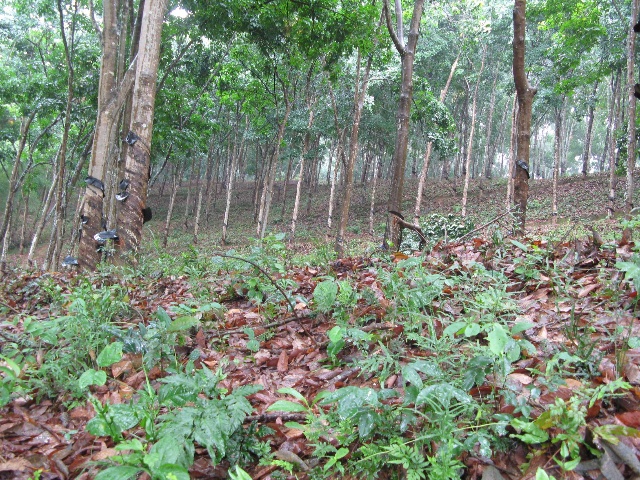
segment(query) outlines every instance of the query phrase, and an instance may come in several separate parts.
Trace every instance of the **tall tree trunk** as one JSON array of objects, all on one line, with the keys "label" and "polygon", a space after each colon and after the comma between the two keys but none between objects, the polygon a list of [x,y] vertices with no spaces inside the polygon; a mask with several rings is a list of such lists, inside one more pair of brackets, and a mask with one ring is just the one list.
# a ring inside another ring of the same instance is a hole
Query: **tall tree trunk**
[{"label": "tall tree trunk", "polygon": [[163,234],[163,239],[162,243],[164,248],[166,249],[170,230],[170,226],[179,184],[179,178],[181,174],[179,164],[174,167],[172,178],[172,188],[170,200],[164,227]]},{"label": "tall tree trunk", "polygon": [[[431,154],[432,152],[433,142],[429,141],[427,144],[419,177],[418,188],[416,197],[416,201],[414,209],[414,224],[418,225],[421,209],[422,200],[424,189],[424,187],[428,173]],[[460,58],[461,50],[451,66],[449,75],[444,87],[441,91],[439,99],[441,103],[445,100],[447,94],[454,74]]]},{"label": "tall tree trunk", "polygon": [[[144,6],[143,21],[141,27],[139,51],[132,105],[132,117],[128,143],[129,147],[125,161],[125,172],[130,182],[128,199],[121,206],[118,212],[118,233],[120,241],[119,255],[121,259],[128,255],[137,251],[140,245],[144,220],[143,211],[146,206],[150,167],[150,157],[157,76],[159,60],[161,32],[167,0],[146,0]],[[133,137],[138,139],[133,142]]]},{"label": "tall tree trunk", "polygon": [[496,95],[496,86],[499,72],[499,68],[497,68],[494,74],[494,78],[490,100],[487,124],[486,135],[483,176],[487,179],[491,178],[491,171],[493,162],[492,155],[493,146],[492,137],[492,132]]},{"label": "tall tree trunk", "polygon": [[283,99],[285,106],[285,111],[279,126],[273,154],[266,172],[264,181],[263,192],[261,198],[257,229],[258,237],[262,240],[265,235],[269,212],[270,207],[272,200],[274,185],[280,150],[280,146],[284,135],[289,116],[291,112],[293,99],[289,98],[289,89],[282,84],[283,95]]},{"label": "tall tree trunk", "polygon": [[514,97],[512,107],[512,120],[511,124],[510,147],[508,162],[509,160],[507,171],[507,195],[506,206],[507,210],[511,210],[513,201],[514,189],[514,176],[516,160],[517,125],[518,114],[517,93]]},{"label": "tall tree trunk", "polygon": [[12,212],[14,198],[18,188],[18,181],[21,163],[21,159],[28,137],[30,127],[36,115],[36,111],[33,111],[30,115],[22,120],[20,132],[20,140],[11,175],[9,181],[9,185],[2,224],[0,226],[0,239],[4,239],[7,231]]},{"label": "tall tree trunk", "polygon": [[372,182],[371,198],[370,203],[369,226],[369,233],[373,238],[374,234],[374,225],[375,203],[375,198],[377,182],[378,172],[379,159],[374,155],[374,168]]},{"label": "tall tree trunk", "polygon": [[595,113],[595,104],[598,84],[597,80],[594,85],[593,91],[589,101],[589,105],[587,119],[587,126],[584,143],[584,147],[582,169],[582,175],[585,176],[589,173],[589,165],[591,152],[592,130]]},{"label": "tall tree trunk", "polygon": [[562,151],[562,123],[564,108],[564,100],[561,105],[556,107],[555,118],[554,154],[553,176],[552,199],[552,225],[555,227],[557,223],[558,211],[558,187],[559,173]]},{"label": "tall tree trunk", "polygon": [[227,236],[229,216],[235,176],[238,166],[238,161],[243,153],[246,135],[249,125],[249,118],[248,115],[245,119],[245,128],[242,137],[240,149],[233,155],[231,167],[229,170],[229,174],[227,184],[227,193],[225,211],[223,222],[222,235],[222,243],[227,244]]},{"label": "tall tree trunk", "polygon": [[[48,266],[44,268],[57,267],[60,263],[60,256],[64,232],[64,224],[66,200],[65,177],[66,173],[65,170],[67,158],[67,149],[71,120],[72,103],[74,98],[74,71],[70,48],[65,29],[63,9],[61,0],[57,0],[57,5],[59,16],[59,21],[61,36],[64,48],[67,71],[67,97],[63,131],[60,149],[58,157],[56,197],[55,216],[54,224],[56,227],[52,234],[55,238],[54,243],[54,247],[51,258],[47,259]],[[75,29],[75,12],[72,24],[70,39],[73,48]]]},{"label": "tall tree trunk", "polygon": [[372,54],[368,58],[364,73],[360,81],[361,58],[361,54],[358,50],[356,73],[356,79],[354,99],[354,114],[349,147],[349,155],[344,177],[344,192],[342,203],[341,214],[335,241],[335,250],[339,258],[344,255],[344,237],[348,221],[351,199],[353,192],[353,177],[355,163],[358,153],[358,145],[359,129],[365,96],[368,88],[369,76],[372,63]]},{"label": "tall tree trunk", "polygon": [[313,67],[310,67],[307,77],[307,82],[305,90],[306,103],[306,107],[309,113],[307,128],[304,136],[302,153],[301,151],[299,178],[297,182],[295,199],[290,229],[289,244],[295,243],[296,224],[297,220],[304,174],[305,159],[309,152],[311,139],[311,131],[314,121],[314,111],[317,99],[311,83]]},{"label": "tall tree trunk", "polygon": [[98,94],[98,112],[92,148],[91,160],[88,172],[88,181],[85,193],[83,214],[83,231],[80,241],[78,262],[83,269],[93,270],[102,256],[93,237],[101,231],[104,223],[104,188],[106,180],[108,160],[115,142],[116,129],[114,124],[120,111],[135,80],[135,64],[131,65],[121,85],[117,85],[117,65],[118,47],[123,40],[118,24],[118,17],[122,7],[121,0],[103,2],[102,53],[100,79]]},{"label": "tall tree trunk", "polygon": [[628,106],[629,110],[628,121],[627,166],[625,204],[625,209],[627,216],[630,216],[633,208],[634,180],[633,175],[635,167],[636,147],[636,98],[634,94],[634,83],[635,46],[636,34],[634,27],[636,25],[640,0],[632,0],[632,9],[627,51],[627,78]]},{"label": "tall tree trunk", "polygon": [[609,218],[612,218],[615,211],[616,190],[616,164],[618,149],[617,149],[615,133],[619,127],[620,123],[620,115],[622,99],[621,87],[622,81],[620,72],[618,72],[613,94],[614,112],[613,125],[610,142],[609,151],[609,204],[607,214]]},{"label": "tall tree trunk", "polygon": [[36,225],[27,258],[28,265],[33,268],[34,264],[34,260],[33,259],[38,242],[44,228],[47,219],[50,206],[51,205],[57,183],[57,177],[54,172],[54,177],[51,185],[45,196],[40,217]]},{"label": "tall tree trunk", "polygon": [[524,233],[529,187],[529,164],[532,109],[533,99],[538,90],[529,84],[525,69],[525,43],[526,21],[526,0],[516,0],[513,12],[514,28],[513,53],[513,71],[518,101],[517,143],[516,166],[514,185],[514,203],[518,211],[518,217],[516,230],[520,233]]},{"label": "tall tree trunk", "polygon": [[19,254],[21,257],[24,253],[24,244],[26,237],[26,228],[28,220],[29,210],[29,205],[30,191],[25,194],[23,192],[23,202],[24,206],[20,239],[19,250]]},{"label": "tall tree trunk", "polygon": [[480,69],[478,73],[478,77],[474,92],[472,103],[472,108],[470,124],[470,131],[469,135],[467,153],[462,203],[462,209],[461,213],[462,217],[466,217],[467,209],[467,203],[469,183],[471,174],[471,165],[474,135],[475,129],[476,113],[478,92],[484,67],[487,46],[484,44]]},{"label": "tall tree trunk", "polygon": [[[392,27],[389,0],[383,0],[383,9],[389,33],[401,58],[401,66],[402,76],[399,103],[397,113],[396,140],[392,162],[393,166],[393,174],[388,205],[388,211],[401,212],[402,208],[404,177],[409,135],[410,113],[413,90],[413,72],[415,55],[419,33],[419,28],[424,6],[424,0],[415,0],[406,44],[403,33],[403,19],[401,2],[397,0],[395,12],[397,24],[397,31]],[[386,247],[390,242],[397,250],[400,240],[400,228],[395,215],[387,215],[387,224],[383,243]]]}]

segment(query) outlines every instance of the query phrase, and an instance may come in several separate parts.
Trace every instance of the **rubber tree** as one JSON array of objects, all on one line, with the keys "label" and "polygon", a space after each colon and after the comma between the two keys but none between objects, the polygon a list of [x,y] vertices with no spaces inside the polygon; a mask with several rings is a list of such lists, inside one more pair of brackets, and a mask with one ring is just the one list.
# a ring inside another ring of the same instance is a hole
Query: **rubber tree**
[{"label": "rubber tree", "polygon": [[[401,0],[395,0],[395,11],[396,27],[393,26],[389,0],[383,0],[383,11],[388,31],[401,60],[401,80],[400,95],[396,118],[396,139],[392,163],[393,170],[390,193],[388,203],[388,211],[401,213],[405,172],[409,135],[410,116],[413,88],[413,73],[415,56],[424,4],[424,0],[415,0],[406,41],[404,37],[404,24]],[[390,245],[394,248],[398,248],[400,241],[400,227],[394,215],[388,215],[383,245]]]},{"label": "rubber tree", "polygon": [[515,0],[515,5],[513,11],[514,36],[513,41],[513,73],[517,96],[518,108],[516,142],[514,192],[514,205],[517,210],[517,231],[522,233],[525,227],[527,203],[529,188],[529,165],[532,111],[533,99],[538,90],[531,86],[526,75],[525,62],[526,8],[526,0]]}]

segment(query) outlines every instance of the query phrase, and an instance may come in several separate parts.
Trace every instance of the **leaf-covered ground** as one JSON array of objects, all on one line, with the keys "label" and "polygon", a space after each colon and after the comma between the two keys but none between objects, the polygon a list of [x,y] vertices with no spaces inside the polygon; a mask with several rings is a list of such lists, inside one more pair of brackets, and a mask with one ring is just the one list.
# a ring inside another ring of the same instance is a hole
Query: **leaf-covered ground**
[{"label": "leaf-covered ground", "polygon": [[[396,478],[544,478],[542,471],[557,478],[633,478],[640,474],[640,350],[637,301],[638,261],[631,242],[601,245],[592,238],[557,241],[499,238],[475,238],[463,243],[439,244],[428,253],[364,256],[336,260],[318,251],[294,262],[278,242],[240,254],[251,262],[192,251],[150,261],[136,270],[106,269],[89,278],[69,273],[41,274],[15,270],[2,284],[0,342],[5,386],[11,381],[10,369],[18,367],[10,402],[0,410],[0,478],[90,478],[129,451],[116,444],[140,439],[150,449],[149,427],[140,422],[116,435],[92,436],[85,427],[96,414],[95,405],[137,404],[146,388],[156,392],[174,372],[206,369],[219,373],[218,392],[233,392],[249,384],[263,387],[247,397],[253,410],[243,417],[243,433],[265,427],[261,454],[210,460],[221,451],[195,443],[190,478],[228,478],[232,460],[254,478],[345,478],[351,476]],[[97,351],[76,352],[90,359],[82,366],[107,373],[106,384],[82,388],[51,384],[57,375],[50,363],[68,361],[47,357],[47,352],[72,340],[59,333],[56,346],[38,324],[59,328],[51,320],[101,322],[91,316],[110,315],[111,341],[118,339],[130,349],[104,369]],[[150,344],[135,350],[136,331],[151,332],[166,315],[170,317],[164,338],[171,352]],[[13,363],[5,362],[16,350],[24,353]],[[114,293],[122,308],[109,311]],[[155,478],[183,478],[169,476],[157,469]],[[160,415],[169,407],[158,406]]]}]

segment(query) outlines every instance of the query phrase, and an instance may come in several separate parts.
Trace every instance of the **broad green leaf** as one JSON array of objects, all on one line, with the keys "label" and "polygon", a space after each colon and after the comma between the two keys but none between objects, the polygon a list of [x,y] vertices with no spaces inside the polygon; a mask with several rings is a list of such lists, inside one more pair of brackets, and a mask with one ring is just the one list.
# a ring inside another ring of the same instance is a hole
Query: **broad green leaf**
[{"label": "broad green leaf", "polygon": [[108,345],[101,351],[96,360],[96,363],[101,367],[108,367],[122,359],[123,351],[123,342],[116,341]]},{"label": "broad green leaf", "polygon": [[461,332],[467,325],[467,323],[462,321],[457,321],[448,326],[444,331],[443,334],[448,336],[452,336]]},{"label": "broad green leaf", "polygon": [[78,380],[78,382],[80,389],[84,389],[91,385],[104,385],[106,382],[107,376],[104,371],[97,371],[93,369],[89,369],[82,374]]},{"label": "broad green leaf", "polygon": [[192,316],[182,316],[176,318],[170,325],[167,330],[169,332],[177,332],[187,330],[192,327],[197,326],[200,322],[198,319]]},{"label": "broad green leaf", "polygon": [[515,246],[522,250],[522,251],[527,252],[529,249],[529,247],[522,243],[514,239],[510,239],[510,242]]},{"label": "broad green leaf", "polygon": [[95,476],[95,480],[128,480],[136,477],[138,473],[142,471],[142,469],[138,467],[130,466],[114,466],[100,472]]},{"label": "broad green leaf", "polygon": [[349,453],[349,449],[344,447],[343,447],[339,449],[338,449],[334,456],[330,458],[328,462],[323,467],[325,472],[327,472],[331,467],[337,463],[337,461],[344,457]]},{"label": "broad green leaf", "polygon": [[374,430],[378,416],[373,410],[368,410],[363,412],[358,415],[358,431],[360,439],[368,438]]},{"label": "broad green leaf", "polygon": [[237,465],[235,467],[235,471],[229,471],[228,473],[231,479],[232,480],[252,480],[252,477],[245,471]]},{"label": "broad green leaf", "polygon": [[115,448],[118,451],[128,450],[139,451],[144,451],[144,447],[141,441],[135,438],[134,439],[126,440],[119,443]]},{"label": "broad green leaf", "polygon": [[295,412],[305,412],[308,410],[304,406],[298,403],[293,402],[286,400],[278,400],[268,407],[267,411]]},{"label": "broad green leaf", "polygon": [[411,384],[419,388],[422,388],[423,382],[420,376],[416,370],[414,365],[411,364],[404,366],[402,370],[402,374],[405,380]]},{"label": "broad green leaf", "polygon": [[470,323],[472,324],[468,324],[464,331],[465,338],[466,337],[470,337],[478,335],[481,331],[481,326],[477,323]]},{"label": "broad green leaf", "polygon": [[493,328],[488,335],[489,345],[491,352],[498,356],[504,353],[505,348],[509,339],[508,335],[504,328],[499,324],[494,324]]},{"label": "broad green leaf", "polygon": [[21,369],[19,365],[16,362],[9,358],[5,356],[0,355],[0,359],[6,363],[8,367],[8,371],[9,369],[13,374],[16,377],[20,375]]},{"label": "broad green leaf", "polygon": [[637,261],[633,262],[616,262],[616,267],[621,271],[625,272],[625,279],[633,282],[635,290],[640,291],[640,262]]},{"label": "broad green leaf", "polygon": [[343,332],[342,328],[338,326],[334,326],[327,334],[328,337],[331,342],[336,343],[343,338]]},{"label": "broad green leaf", "polygon": [[512,327],[511,331],[512,335],[514,335],[520,333],[529,329],[535,327],[535,324],[530,322],[518,322]]},{"label": "broad green leaf", "polygon": [[108,436],[109,434],[109,426],[104,418],[96,416],[90,420],[85,427],[88,433],[97,437]]},{"label": "broad green leaf", "polygon": [[325,313],[331,310],[336,300],[338,289],[338,284],[332,280],[326,280],[317,284],[313,293],[314,300],[319,311]]},{"label": "broad green leaf", "polygon": [[306,403],[306,398],[305,400],[304,396],[294,389],[290,387],[285,387],[278,390],[278,393],[289,395],[290,395],[299,400]]},{"label": "broad green leaf", "polygon": [[188,470],[183,467],[179,465],[166,463],[168,464],[163,464],[158,468],[153,471],[153,478],[160,480],[190,480],[190,476]]},{"label": "broad green leaf", "polygon": [[628,426],[620,425],[607,424],[599,426],[593,428],[593,433],[596,435],[601,437],[610,443],[615,444],[619,443],[619,437],[624,436],[636,438],[640,438],[640,430]]},{"label": "broad green leaf", "polygon": [[[194,448],[191,442],[182,440],[170,435],[165,435],[151,448],[150,454],[153,454],[156,467],[166,464],[171,464],[180,465],[187,469],[193,464],[194,456]],[[145,459],[150,456],[148,454]],[[153,466],[149,465],[153,470]]]},{"label": "broad green leaf", "polygon": [[126,404],[115,404],[109,406],[109,412],[112,418],[113,423],[117,426],[120,432],[127,430],[134,427],[138,424],[137,410],[136,407]]}]

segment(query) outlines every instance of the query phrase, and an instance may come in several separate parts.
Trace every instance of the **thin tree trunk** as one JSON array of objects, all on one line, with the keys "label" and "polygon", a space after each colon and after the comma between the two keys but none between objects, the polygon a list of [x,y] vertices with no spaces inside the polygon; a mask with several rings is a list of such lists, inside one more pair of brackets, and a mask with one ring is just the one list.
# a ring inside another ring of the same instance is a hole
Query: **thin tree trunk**
[{"label": "thin tree trunk", "polygon": [[463,188],[462,209],[461,213],[462,217],[466,217],[467,209],[468,190],[471,172],[472,151],[475,128],[477,101],[479,87],[484,67],[487,46],[484,44],[480,68],[472,102],[472,107],[470,129],[467,152],[464,186]]},{"label": "thin tree trunk", "polygon": [[293,99],[290,99],[288,90],[282,83],[283,96],[283,100],[285,104],[285,111],[282,119],[280,123],[274,149],[274,153],[270,161],[269,167],[266,172],[258,217],[258,222],[257,229],[258,237],[262,240],[265,235],[269,212],[272,200],[274,185],[280,150],[280,146],[284,135],[289,116],[291,112]]},{"label": "thin tree trunk", "polygon": [[[335,154],[335,164],[333,168],[333,173],[331,181],[330,190],[328,210],[327,225],[327,232],[330,232],[332,225],[333,213],[335,206],[335,192],[337,181],[339,161],[340,155],[342,155],[341,145],[342,141],[339,139],[336,147]],[[338,135],[340,139],[344,134],[344,130]]]},{"label": "thin tree trunk", "polygon": [[[424,187],[428,173],[433,144],[433,142],[429,141],[426,148],[420,173],[415,205],[414,210],[414,224],[418,225],[421,209],[422,200],[424,189]],[[451,66],[449,75],[444,87],[441,91],[439,99],[441,103],[445,100],[447,94],[453,77],[457,67],[461,53],[461,50]]]},{"label": "thin tree trunk", "polygon": [[562,152],[562,124],[564,108],[564,100],[562,105],[556,107],[555,123],[554,150],[553,182],[552,193],[552,225],[555,227],[557,223],[558,211],[558,187],[559,171]]},{"label": "thin tree trunk", "polygon": [[344,255],[344,236],[348,221],[351,199],[353,191],[353,174],[355,163],[358,153],[358,139],[360,122],[364,103],[364,98],[367,92],[370,72],[372,61],[372,54],[368,57],[361,85],[360,82],[361,54],[358,50],[356,73],[356,78],[354,100],[354,115],[349,148],[349,156],[345,172],[344,185],[344,194],[342,204],[341,215],[335,241],[335,250],[339,258]]},{"label": "thin tree trunk", "polygon": [[293,162],[293,157],[294,156],[290,155],[288,165],[287,163],[287,168],[283,184],[282,192],[282,200],[281,217],[284,218],[286,211],[286,205],[287,195],[288,183],[291,175],[291,171]]},{"label": "thin tree trunk", "polygon": [[378,167],[379,161],[377,157],[374,157],[374,168],[372,181],[372,185],[370,205],[369,226],[369,233],[373,238],[374,234],[374,224],[375,202],[375,196],[377,183],[378,171]]},{"label": "thin tree trunk", "polygon": [[17,190],[18,177],[21,163],[21,159],[27,140],[30,127],[35,117],[36,113],[34,110],[28,117],[24,118],[21,127],[21,136],[12,171],[9,181],[9,187],[6,201],[4,214],[2,223],[0,227],[0,239],[4,239],[6,233],[8,229],[9,222],[11,218],[14,197]]},{"label": "thin tree trunk", "polygon": [[229,173],[227,185],[227,193],[225,211],[222,230],[222,238],[221,240],[223,244],[227,244],[227,238],[228,224],[231,202],[232,194],[234,186],[235,173],[238,167],[238,160],[242,153],[247,132],[249,125],[249,118],[248,115],[245,119],[245,129],[242,135],[242,143],[238,152],[233,155],[232,160],[231,168],[229,169]]},{"label": "thin tree trunk", "polygon": [[510,150],[507,179],[507,203],[506,205],[507,211],[510,211],[513,202],[514,180],[514,175],[516,158],[517,126],[518,109],[517,98],[517,94],[514,96],[512,108],[512,121],[510,143]]},{"label": "thin tree trunk", "polygon": [[[634,188],[634,180],[633,175],[635,167],[636,145],[636,98],[634,94],[634,77],[635,47],[636,33],[634,27],[636,25],[640,0],[632,0],[632,9],[627,52],[627,80],[628,102],[629,113],[628,118],[628,123],[627,166],[625,204],[625,210],[628,217],[629,217],[634,206],[633,200]],[[630,235],[632,230],[628,229]]]},{"label": "thin tree trunk", "polygon": [[305,90],[306,103],[306,107],[309,113],[307,128],[304,136],[303,147],[300,160],[299,175],[296,188],[296,193],[290,229],[289,243],[293,244],[295,241],[296,226],[300,202],[302,186],[304,178],[304,173],[305,159],[309,152],[311,139],[310,132],[314,122],[314,111],[317,99],[311,83],[313,67],[310,67],[307,77],[307,82]]},{"label": "thin tree trunk", "polygon": [[168,209],[163,233],[163,239],[162,243],[164,248],[166,249],[170,230],[170,226],[179,184],[178,179],[180,175],[180,167],[175,165],[174,170],[172,177],[173,178],[172,185],[172,190]]},{"label": "thin tree trunk", "polygon": [[26,237],[26,227],[28,219],[29,209],[29,204],[30,192],[26,192],[26,196],[23,192],[23,199],[24,207],[22,223],[20,238],[19,250],[19,254],[21,257],[24,253],[24,244]]},{"label": "thin tree trunk", "polygon": [[619,71],[615,83],[613,95],[614,111],[613,127],[610,140],[609,153],[609,204],[607,214],[609,218],[613,217],[615,211],[616,187],[616,169],[617,149],[615,133],[619,127],[621,104],[621,89],[622,79]]},{"label": "thin tree trunk", "polygon": [[483,176],[487,179],[491,178],[491,170],[493,161],[491,157],[492,134],[493,120],[496,96],[496,86],[499,72],[499,68],[496,68],[490,100],[487,124],[485,149],[484,168]]},{"label": "thin tree trunk", "polygon": [[594,121],[596,95],[597,93],[598,81],[596,81],[594,85],[593,91],[589,101],[590,102],[587,119],[587,128],[585,136],[584,147],[582,170],[582,175],[585,176],[589,173],[589,166],[591,151],[592,133],[592,129]]},{"label": "thin tree trunk", "polygon": [[[383,0],[383,12],[385,16],[388,30],[395,46],[401,58],[401,68],[402,76],[397,114],[396,140],[392,162],[393,166],[393,175],[388,203],[388,212],[402,212],[404,178],[409,136],[410,114],[413,90],[413,69],[419,34],[419,28],[423,12],[424,0],[415,0],[406,43],[401,29],[402,25],[402,8],[399,0],[396,3],[396,18],[398,27],[395,33],[391,24],[388,0]],[[400,239],[400,228],[395,215],[387,215],[387,224],[383,243],[385,247],[390,241],[394,248],[398,248]]]},{"label": "thin tree trunk", "polygon": [[34,264],[33,257],[40,237],[44,228],[47,218],[49,209],[53,199],[56,185],[57,183],[57,177],[54,173],[54,178],[43,203],[43,208],[32,238],[31,244],[27,258],[28,266],[33,268]]}]

